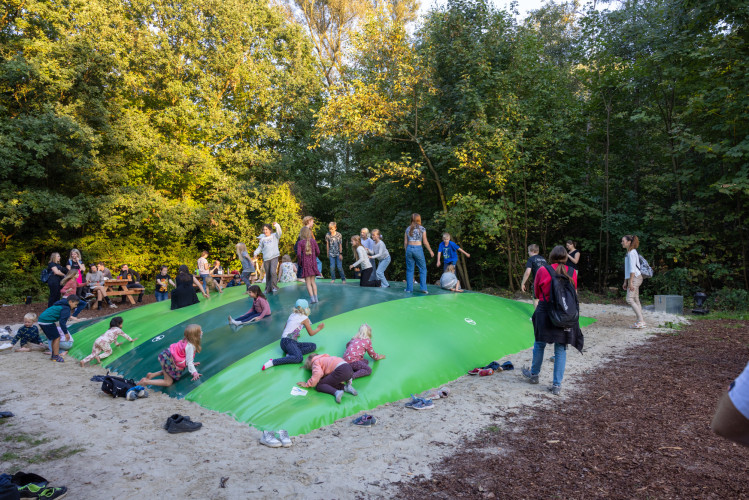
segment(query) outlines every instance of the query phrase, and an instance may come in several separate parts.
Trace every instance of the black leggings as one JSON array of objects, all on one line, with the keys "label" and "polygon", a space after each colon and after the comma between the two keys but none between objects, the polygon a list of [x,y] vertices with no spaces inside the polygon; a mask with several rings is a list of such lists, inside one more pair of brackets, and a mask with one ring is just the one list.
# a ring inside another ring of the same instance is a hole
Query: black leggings
[{"label": "black leggings", "polygon": [[319,392],[335,395],[336,391],[341,390],[346,382],[353,378],[353,371],[351,366],[347,363],[344,363],[339,366],[331,373],[321,378],[315,389]]},{"label": "black leggings", "polygon": [[286,364],[298,364],[303,362],[303,356],[314,351],[316,348],[316,344],[309,342],[299,342],[287,337],[281,339],[280,344],[281,348],[287,355],[282,358],[273,359],[273,365],[276,366]]},{"label": "black leggings", "polygon": [[377,279],[371,280],[370,279],[374,271],[374,267],[369,267],[371,268],[361,270],[360,286],[365,287],[381,287],[381,281]]}]

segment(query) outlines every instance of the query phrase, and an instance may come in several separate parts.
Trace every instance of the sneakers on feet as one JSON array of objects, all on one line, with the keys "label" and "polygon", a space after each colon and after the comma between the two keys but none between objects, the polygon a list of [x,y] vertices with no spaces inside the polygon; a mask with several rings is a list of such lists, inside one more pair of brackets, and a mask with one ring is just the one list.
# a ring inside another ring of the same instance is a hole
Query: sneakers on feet
[{"label": "sneakers on feet", "polygon": [[521,370],[522,376],[526,378],[530,384],[537,384],[539,383],[539,379],[537,374],[532,376],[531,372],[529,368],[524,366]]},{"label": "sneakers on feet", "polygon": [[277,448],[282,446],[282,442],[278,440],[273,432],[269,431],[264,431],[260,440],[260,443],[266,446],[273,448]]},{"label": "sneakers on feet", "polygon": [[350,381],[344,386],[344,391],[352,395],[353,396],[358,396],[358,393],[353,386],[351,381]]},{"label": "sneakers on feet", "polygon": [[291,447],[293,443],[287,431],[285,430],[279,430],[278,435],[279,435],[279,439],[283,447]]},{"label": "sneakers on feet", "polygon": [[110,303],[109,306],[111,308],[116,309],[119,307],[114,303]]},{"label": "sneakers on feet", "polygon": [[561,386],[555,385],[551,385],[553,386],[549,387],[549,391],[554,395],[560,395],[561,391]]},{"label": "sneakers on feet", "polygon": [[340,390],[339,390],[335,392],[335,397],[336,403],[340,404],[341,402],[344,391]]}]

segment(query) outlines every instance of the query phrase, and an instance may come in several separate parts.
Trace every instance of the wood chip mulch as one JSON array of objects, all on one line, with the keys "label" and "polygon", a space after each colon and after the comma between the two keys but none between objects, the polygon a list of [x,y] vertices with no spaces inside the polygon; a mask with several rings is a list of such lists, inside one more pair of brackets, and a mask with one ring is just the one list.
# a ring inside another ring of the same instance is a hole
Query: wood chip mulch
[{"label": "wood chip mulch", "polygon": [[[23,323],[23,316],[27,313],[32,312],[38,315],[42,313],[47,307],[47,302],[34,302],[28,305],[22,304],[8,305],[0,307],[0,329],[6,325],[10,325]],[[128,301],[121,305],[119,298],[113,298],[119,309],[114,309],[104,306],[101,310],[93,309],[86,309],[80,313],[81,319],[87,319],[111,315],[140,306],[155,302],[155,296],[146,294],[143,298],[143,302],[130,305]]]},{"label": "wood chip mulch", "polygon": [[411,499],[438,498],[749,498],[749,449],[732,443],[713,434],[709,427],[718,400],[749,361],[749,321],[701,320],[684,328],[655,336],[643,346],[612,354],[622,356],[587,374],[580,391],[555,400],[548,408],[523,408],[513,420],[514,429],[507,429],[506,416],[496,415],[497,425],[489,428],[465,444],[460,451],[437,465],[431,478],[419,477],[412,482],[399,484],[398,497]]}]

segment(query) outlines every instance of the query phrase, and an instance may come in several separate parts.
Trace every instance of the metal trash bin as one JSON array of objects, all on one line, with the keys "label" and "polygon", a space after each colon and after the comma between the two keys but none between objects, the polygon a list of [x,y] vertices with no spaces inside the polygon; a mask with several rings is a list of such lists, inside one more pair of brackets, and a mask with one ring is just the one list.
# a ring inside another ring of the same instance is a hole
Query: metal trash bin
[{"label": "metal trash bin", "polygon": [[655,312],[683,315],[683,296],[679,295],[655,295],[654,300]]}]

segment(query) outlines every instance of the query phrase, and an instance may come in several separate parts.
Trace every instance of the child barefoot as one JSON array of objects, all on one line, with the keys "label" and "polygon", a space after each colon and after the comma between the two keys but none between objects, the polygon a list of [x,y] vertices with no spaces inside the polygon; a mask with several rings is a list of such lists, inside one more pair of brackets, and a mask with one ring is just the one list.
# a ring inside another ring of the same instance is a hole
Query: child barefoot
[{"label": "child barefoot", "polygon": [[380,355],[375,352],[373,348],[371,339],[372,333],[371,327],[367,324],[363,324],[354,338],[347,343],[343,359],[352,367],[353,373],[352,379],[354,379],[370,375],[373,370],[368,366],[368,362],[363,356],[365,351],[375,360],[380,360],[385,359],[386,355]]},{"label": "child barefoot", "polygon": [[286,364],[295,364],[302,363],[303,359],[303,355],[313,352],[316,348],[316,344],[309,342],[297,342],[303,328],[306,329],[310,336],[313,336],[324,328],[324,323],[320,323],[313,331],[308,317],[310,313],[309,304],[305,299],[298,299],[292,312],[288,319],[284,329],[280,343],[281,348],[286,354],[284,358],[271,359],[263,365],[262,370],[265,370],[271,367]]},{"label": "child barefoot", "polygon": [[238,317],[236,320],[229,316],[228,320],[231,325],[240,326],[250,322],[254,322],[271,315],[271,312],[269,304],[265,296],[258,285],[251,285],[248,290],[250,296],[253,300],[253,304],[252,309],[243,315]]},{"label": "child barefoot", "polygon": [[117,347],[121,345],[117,340],[120,335],[131,342],[138,340],[130,337],[121,330],[123,319],[118,316],[110,319],[110,328],[103,334],[97,338],[93,345],[91,354],[80,361],[81,367],[95,358],[98,363],[101,364],[101,359],[108,357],[112,354],[111,344],[114,342]]},{"label": "child barefoot", "polygon": [[446,271],[442,275],[440,279],[440,286],[441,288],[455,292],[464,292],[461,288],[460,283],[455,273],[455,267],[452,263],[446,267]]},{"label": "child barefoot", "polygon": [[353,373],[352,367],[341,358],[330,356],[327,354],[311,354],[304,363],[305,368],[312,370],[312,377],[306,382],[298,382],[297,385],[301,387],[315,387],[317,391],[330,394],[334,396],[337,403],[341,404],[341,399],[344,391],[356,396],[358,394],[351,384]]},{"label": "child barefoot", "polygon": [[[195,381],[201,376],[195,367],[201,363],[193,361],[195,354],[201,352],[201,339],[203,334],[201,326],[196,324],[191,324],[186,327],[184,334],[184,338],[180,341],[171,345],[160,353],[158,357],[159,362],[162,368],[159,372],[149,373],[137,383],[139,386],[154,385],[166,387],[170,386],[176,381],[180,379],[186,368],[192,376],[192,380]],[[163,379],[153,379],[157,376],[163,376]]]},{"label": "child barefoot", "polygon": [[11,341],[11,349],[15,349],[16,344],[18,344],[17,352],[29,352],[32,348],[44,351],[45,347],[39,333],[38,327],[34,324],[37,318],[36,314],[32,313],[27,313],[24,317],[24,326],[18,329],[17,333]]}]

